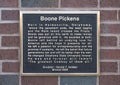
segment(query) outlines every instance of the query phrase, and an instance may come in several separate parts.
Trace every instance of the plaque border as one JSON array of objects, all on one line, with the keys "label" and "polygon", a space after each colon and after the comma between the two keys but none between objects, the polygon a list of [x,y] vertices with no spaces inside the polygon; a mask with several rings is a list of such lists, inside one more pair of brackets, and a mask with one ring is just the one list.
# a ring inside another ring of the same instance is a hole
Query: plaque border
[{"label": "plaque border", "polygon": [[[20,75],[23,76],[99,76],[100,74],[100,11],[20,11]],[[97,14],[97,34],[96,32],[97,36],[97,72],[95,73],[23,73],[23,14]]]}]

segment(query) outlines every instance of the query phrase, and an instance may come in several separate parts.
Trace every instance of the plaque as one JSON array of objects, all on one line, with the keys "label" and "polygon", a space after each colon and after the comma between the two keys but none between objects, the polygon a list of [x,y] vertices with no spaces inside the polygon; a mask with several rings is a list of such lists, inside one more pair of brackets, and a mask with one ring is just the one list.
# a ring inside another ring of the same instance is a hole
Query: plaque
[{"label": "plaque", "polygon": [[91,75],[96,76],[99,74],[99,44],[100,44],[99,40],[99,36],[100,28],[99,30],[100,20],[100,15],[99,11],[21,11],[20,14],[20,23],[21,43],[21,64],[20,69],[21,75],[26,76],[44,76],[48,75],[52,76],[56,75],[57,76],[73,76],[87,76]]}]

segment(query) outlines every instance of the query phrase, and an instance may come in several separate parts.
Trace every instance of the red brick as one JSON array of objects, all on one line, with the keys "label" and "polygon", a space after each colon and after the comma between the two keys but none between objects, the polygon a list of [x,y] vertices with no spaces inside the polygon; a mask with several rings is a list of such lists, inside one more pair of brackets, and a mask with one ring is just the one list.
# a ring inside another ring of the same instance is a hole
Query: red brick
[{"label": "red brick", "polygon": [[17,62],[3,62],[2,67],[2,72],[19,72],[19,63]]},{"label": "red brick", "polygon": [[0,49],[0,60],[7,60],[5,59],[10,60],[17,60],[18,58],[18,50],[16,49]]},{"label": "red brick", "polygon": [[106,0],[108,1],[104,0],[100,0],[100,6],[103,7],[120,7],[120,0]]},{"label": "red brick", "polygon": [[17,10],[2,10],[2,15],[1,13],[2,19],[3,20],[19,20],[19,11]]},{"label": "red brick", "polygon": [[102,10],[100,13],[101,20],[117,20],[117,11],[115,10],[110,11],[112,10]]},{"label": "red brick", "polygon": [[113,36],[101,36],[100,39],[100,46],[106,46],[104,47],[113,46],[117,46],[117,37]]},{"label": "red brick", "polygon": [[100,75],[100,80],[99,81],[100,85],[120,85],[120,75],[102,75],[101,77]]},{"label": "red brick", "polygon": [[101,62],[100,65],[101,65],[100,68],[101,72],[117,72],[118,68],[117,66],[117,62]]},{"label": "red brick", "polygon": [[18,0],[0,0],[0,7],[18,7]]},{"label": "red brick", "polygon": [[38,7],[44,8],[43,7],[47,8],[51,8],[55,7],[53,8],[58,7],[58,4],[59,0],[21,0],[21,6],[24,7],[32,7],[30,8],[35,7],[35,8]]},{"label": "red brick", "polygon": [[20,40],[19,36],[3,36],[2,39],[2,46],[6,46],[10,47],[14,46],[12,47],[16,46],[19,46],[20,44]]},{"label": "red brick", "polygon": [[103,59],[118,59],[116,60],[120,59],[120,49],[101,49],[100,52],[100,58]]},{"label": "red brick", "polygon": [[120,34],[120,24],[101,24],[101,33],[105,33],[116,34]]},{"label": "red brick", "polygon": [[10,34],[19,33],[19,24],[17,23],[10,23],[12,24],[8,23],[4,23],[6,24],[0,24],[0,34]]},{"label": "red brick", "polygon": [[58,85],[58,81],[57,77],[22,77],[22,85]]},{"label": "red brick", "polygon": [[98,3],[97,0],[61,0],[61,6],[64,7],[97,7]]}]

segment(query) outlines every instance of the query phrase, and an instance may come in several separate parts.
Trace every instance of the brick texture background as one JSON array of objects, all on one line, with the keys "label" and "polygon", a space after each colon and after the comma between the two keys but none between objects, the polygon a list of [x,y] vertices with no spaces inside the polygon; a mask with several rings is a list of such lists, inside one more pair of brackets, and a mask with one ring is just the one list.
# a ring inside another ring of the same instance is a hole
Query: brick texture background
[{"label": "brick texture background", "polygon": [[[0,85],[120,85],[120,0],[71,0],[29,0],[31,1],[25,0],[0,0]],[[83,84],[81,82],[85,81],[80,78],[76,77],[73,79],[70,77],[64,77],[66,78],[58,77],[31,77],[21,77],[19,74],[20,65],[19,67],[20,59],[20,46],[19,19],[19,11],[22,10],[54,10],[60,10],[67,11],[65,10],[87,11],[85,10],[92,11],[96,10],[100,11],[101,22],[100,23],[101,25],[100,30],[100,44],[101,42],[100,51],[100,65],[101,63],[100,70],[100,75],[95,81],[97,83],[93,83],[94,81],[89,78],[87,77],[88,82],[92,82],[88,84],[87,82]],[[69,81],[73,83],[68,83],[70,82],[66,80],[68,79],[72,80],[71,81]],[[77,84],[76,81],[72,81],[78,79]],[[80,82],[79,83],[79,79],[81,79]]]}]

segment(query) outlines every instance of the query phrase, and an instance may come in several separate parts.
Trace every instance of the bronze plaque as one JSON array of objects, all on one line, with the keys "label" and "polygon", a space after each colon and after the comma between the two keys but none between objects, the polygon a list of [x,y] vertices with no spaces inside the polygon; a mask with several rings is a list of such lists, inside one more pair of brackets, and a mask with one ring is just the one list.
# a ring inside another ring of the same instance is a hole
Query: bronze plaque
[{"label": "bronze plaque", "polygon": [[99,30],[100,20],[100,16],[99,11],[37,11],[21,11],[20,14],[21,44],[21,74],[24,75],[38,76],[51,75],[60,75],[64,76],[69,75],[88,75],[98,75],[99,73],[99,36],[100,28]]}]

